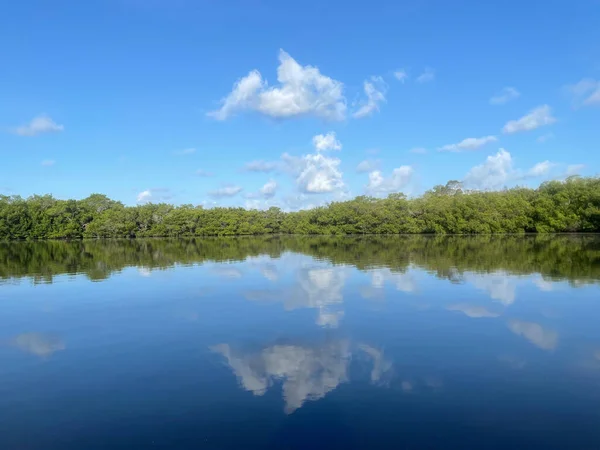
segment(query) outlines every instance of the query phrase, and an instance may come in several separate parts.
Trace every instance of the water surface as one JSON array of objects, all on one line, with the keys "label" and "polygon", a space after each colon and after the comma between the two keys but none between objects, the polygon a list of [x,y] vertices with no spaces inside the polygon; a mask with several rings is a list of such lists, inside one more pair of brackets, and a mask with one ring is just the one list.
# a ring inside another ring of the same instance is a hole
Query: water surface
[{"label": "water surface", "polygon": [[323,448],[600,448],[600,238],[595,236],[463,237],[311,238],[307,237],[11,243],[0,243],[0,449],[174,448],[178,449]]}]

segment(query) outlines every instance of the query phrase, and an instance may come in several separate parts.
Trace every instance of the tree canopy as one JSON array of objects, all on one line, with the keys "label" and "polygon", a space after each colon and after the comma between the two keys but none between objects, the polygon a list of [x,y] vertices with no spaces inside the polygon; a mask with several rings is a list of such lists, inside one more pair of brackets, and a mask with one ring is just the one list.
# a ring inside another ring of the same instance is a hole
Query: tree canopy
[{"label": "tree canopy", "polygon": [[600,232],[600,178],[571,177],[564,181],[550,181],[542,184],[537,189],[517,188],[491,192],[466,192],[458,181],[450,181],[444,186],[436,186],[421,197],[410,199],[399,193],[390,194],[387,198],[360,196],[348,201],[334,202],[322,207],[287,213],[276,207],[265,210],[217,207],[208,209],[194,205],[147,204],[129,207],[100,194],[94,194],[82,200],[60,200],[48,195],[35,195],[26,199],[16,196],[0,196],[0,240],[36,239],[123,238],[149,237],[222,236],[278,234],[350,235],[359,234],[477,234],[512,233]]}]

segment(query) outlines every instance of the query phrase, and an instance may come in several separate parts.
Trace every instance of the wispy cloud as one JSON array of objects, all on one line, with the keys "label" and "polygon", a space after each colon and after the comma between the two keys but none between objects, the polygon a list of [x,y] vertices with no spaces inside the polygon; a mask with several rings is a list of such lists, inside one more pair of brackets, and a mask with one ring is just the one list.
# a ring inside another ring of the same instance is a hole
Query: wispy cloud
[{"label": "wispy cloud", "polygon": [[267,173],[272,172],[278,169],[280,163],[269,161],[257,160],[250,162],[246,163],[244,167],[244,171],[251,172],[258,172]]},{"label": "wispy cloud", "polygon": [[195,175],[199,177],[212,177],[214,174],[211,172],[207,171],[203,169],[198,169],[197,171],[196,169]]},{"label": "wispy cloud", "polygon": [[19,136],[35,136],[41,134],[55,132],[61,132],[64,130],[64,126],[56,123],[47,115],[39,115],[30,121],[28,124],[17,127],[12,131]]},{"label": "wispy cloud", "polygon": [[422,147],[416,147],[409,150],[411,153],[418,154],[425,154],[427,153],[427,149]]},{"label": "wispy cloud", "polygon": [[550,106],[546,105],[542,105],[532,110],[526,115],[517,120],[512,120],[506,123],[503,129],[503,133],[508,134],[513,134],[518,132],[529,131],[545,126],[550,125],[556,122],[556,118],[552,116],[552,112]]},{"label": "wispy cloud", "polygon": [[41,163],[41,165],[45,167],[49,167],[55,165],[55,161],[53,160],[43,160]]},{"label": "wispy cloud", "polygon": [[402,83],[406,83],[405,82],[408,78],[408,74],[406,70],[402,69],[399,69],[393,72],[395,78]]},{"label": "wispy cloud", "polygon": [[600,106],[600,80],[596,80],[591,78],[585,78],[577,83],[566,87],[567,91],[572,95],[574,104],[576,106]]},{"label": "wispy cloud", "polygon": [[536,142],[540,143],[544,143],[554,138],[554,134],[550,132],[551,133],[547,133],[540,136],[536,139]]},{"label": "wispy cloud", "polygon": [[426,83],[434,81],[435,77],[435,72],[434,70],[430,68],[426,68],[423,73],[416,78],[417,83]]},{"label": "wispy cloud", "polygon": [[211,197],[216,198],[233,197],[243,191],[243,187],[232,185],[229,185],[210,191],[209,194]]},{"label": "wispy cloud", "polygon": [[469,151],[476,150],[484,146],[489,143],[497,141],[497,137],[492,135],[478,138],[467,138],[458,143],[454,144],[444,145],[437,150],[442,151],[454,152]]},{"label": "wispy cloud", "polygon": [[366,117],[379,110],[380,104],[386,101],[385,92],[387,87],[381,76],[374,76],[369,80],[364,82],[364,90],[366,97],[366,99],[362,101],[359,109],[353,113],[353,117],[357,119]]},{"label": "wispy cloud", "polygon": [[492,105],[502,105],[507,103],[519,97],[521,93],[513,87],[504,87],[502,90],[490,98],[489,103]]},{"label": "wispy cloud", "polygon": [[364,173],[373,171],[378,169],[380,164],[380,160],[375,160],[372,159],[368,160],[364,160],[359,163],[356,168],[356,172],[359,173]]}]

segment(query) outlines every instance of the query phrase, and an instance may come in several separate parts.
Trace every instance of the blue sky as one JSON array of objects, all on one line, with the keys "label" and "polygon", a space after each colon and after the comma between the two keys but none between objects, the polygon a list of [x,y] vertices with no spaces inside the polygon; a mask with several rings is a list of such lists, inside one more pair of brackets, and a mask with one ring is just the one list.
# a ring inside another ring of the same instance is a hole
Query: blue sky
[{"label": "blue sky", "polygon": [[229,1],[155,0],[25,0],[5,3],[0,9],[0,153],[0,193],[26,195],[50,193],[60,198],[82,198],[96,191],[131,205],[145,201],[297,209],[364,194],[381,196],[400,191],[414,196],[454,178],[475,189],[492,189],[519,184],[534,186],[546,180],[563,178],[569,174],[596,175],[599,167],[600,109],[600,0],[557,1],[460,1],[420,0],[371,2],[238,0]]}]

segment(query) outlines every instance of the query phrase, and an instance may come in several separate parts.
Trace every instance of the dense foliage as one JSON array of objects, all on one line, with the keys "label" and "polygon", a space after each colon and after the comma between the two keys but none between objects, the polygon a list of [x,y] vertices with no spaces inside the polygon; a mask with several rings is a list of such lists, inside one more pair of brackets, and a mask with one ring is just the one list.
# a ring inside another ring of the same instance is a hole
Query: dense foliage
[{"label": "dense foliage", "polygon": [[31,197],[26,199],[16,196],[0,196],[0,239],[107,238],[257,235],[262,234],[415,234],[419,233],[460,234],[583,232],[600,232],[600,178],[586,178],[572,177],[563,182],[557,181],[546,182],[536,189],[516,188],[493,192],[464,192],[458,182],[450,182],[443,186],[437,186],[419,198],[409,199],[402,194],[392,194],[384,199],[361,196],[349,201],[332,203],[326,206],[304,211],[285,213],[275,206],[265,211],[237,208],[217,208],[205,209],[200,206],[184,205],[176,207],[168,204],[149,204],[127,207],[100,194],[94,194],[82,200],[58,200],[49,195]]},{"label": "dense foliage", "polygon": [[180,264],[184,265],[241,261],[260,255],[278,258],[285,252],[304,254],[336,265],[351,265],[361,270],[384,267],[396,272],[403,272],[412,266],[428,270],[440,278],[459,283],[465,272],[489,273],[498,271],[518,275],[538,273],[553,280],[567,280],[576,284],[600,281],[600,236],[579,234],[555,236],[543,235],[457,236],[281,236],[163,239],[42,241],[34,242],[0,242],[0,282],[29,276],[37,283],[52,283],[54,276],[64,274],[73,275],[83,273],[92,280],[105,279],[127,267],[142,267],[149,270],[166,269]]}]

